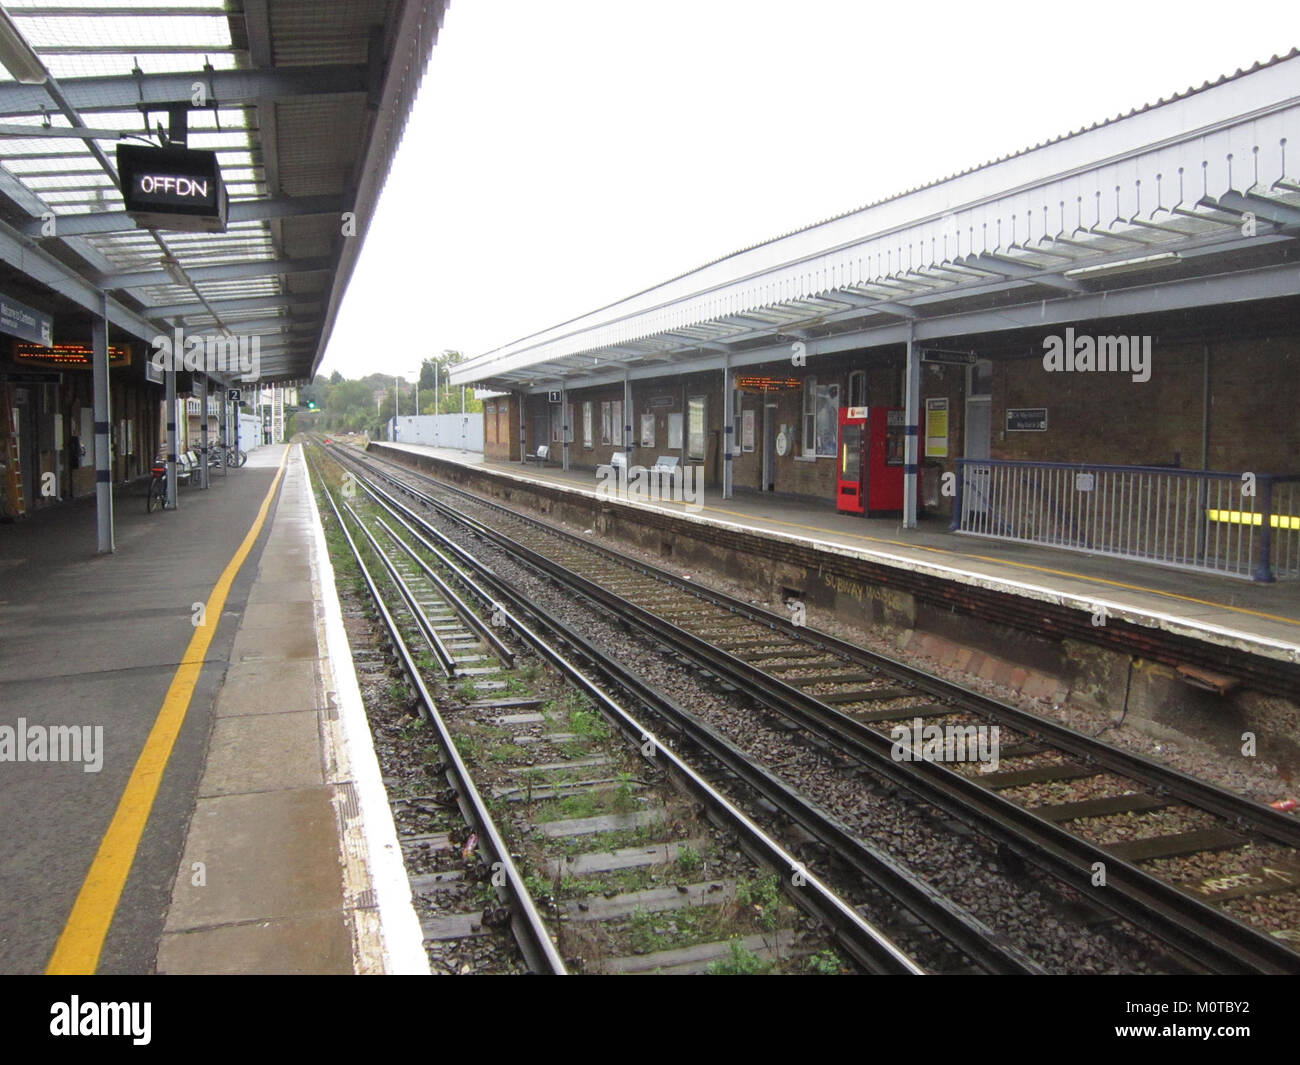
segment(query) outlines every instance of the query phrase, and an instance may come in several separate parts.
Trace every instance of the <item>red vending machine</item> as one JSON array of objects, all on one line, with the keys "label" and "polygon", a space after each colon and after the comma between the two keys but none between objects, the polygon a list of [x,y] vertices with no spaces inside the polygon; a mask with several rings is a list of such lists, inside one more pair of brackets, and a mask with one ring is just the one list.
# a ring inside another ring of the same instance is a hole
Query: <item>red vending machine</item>
[{"label": "red vending machine", "polygon": [[862,444],[869,407],[840,407],[838,412],[839,440],[836,502],[839,512],[864,513],[865,489]]},{"label": "red vending machine", "polygon": [[905,411],[901,408],[875,407],[842,407],[839,412],[839,458],[836,499],[838,511],[874,516],[900,515],[903,509],[905,436]]}]

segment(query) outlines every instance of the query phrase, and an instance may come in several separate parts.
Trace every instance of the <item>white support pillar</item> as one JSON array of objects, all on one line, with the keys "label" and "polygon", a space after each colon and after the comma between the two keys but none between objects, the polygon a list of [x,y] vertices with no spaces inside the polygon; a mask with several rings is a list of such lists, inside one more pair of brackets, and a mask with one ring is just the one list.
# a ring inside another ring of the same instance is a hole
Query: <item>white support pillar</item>
[{"label": "white support pillar", "polygon": [[178,478],[177,473],[178,443],[176,373],[173,362],[165,371],[167,473],[167,498],[166,509],[173,510],[178,509]]},{"label": "white support pillar", "polygon": [[631,398],[630,371],[625,368],[624,375],[623,406],[623,447],[629,470],[632,464],[633,436],[633,416]]},{"label": "white support pillar", "polygon": [[734,398],[732,384],[733,377],[730,362],[730,352],[724,353],[723,377],[723,400],[724,406],[722,450],[723,467],[722,472],[722,499],[732,498],[732,480],[734,429]]},{"label": "white support pillar", "polygon": [[562,385],[560,390],[561,400],[561,432],[562,454],[562,469],[567,472],[569,468],[569,443],[572,429],[568,423],[568,414],[569,406],[567,389]]},{"label": "white support pillar", "polygon": [[205,490],[209,488],[208,438],[208,380],[206,375],[200,373],[197,377],[200,412],[200,487]]},{"label": "white support pillar", "polygon": [[906,357],[905,434],[903,528],[915,528],[917,524],[917,503],[919,472],[919,416],[921,377],[921,350],[915,345],[914,326],[909,320],[909,334]]},{"label": "white support pillar", "polygon": [[465,453],[467,449],[467,427],[466,406],[465,385],[460,386],[462,424],[461,437],[461,452]]},{"label": "white support pillar", "polygon": [[115,545],[109,432],[111,428],[108,347],[107,310],[105,297],[102,315],[92,319],[94,438],[93,436],[97,514],[97,552],[102,553],[113,553]]},{"label": "white support pillar", "polygon": [[526,398],[527,394],[522,388],[515,393],[518,404],[519,425],[520,461],[521,465],[526,465],[527,448],[526,443]]}]

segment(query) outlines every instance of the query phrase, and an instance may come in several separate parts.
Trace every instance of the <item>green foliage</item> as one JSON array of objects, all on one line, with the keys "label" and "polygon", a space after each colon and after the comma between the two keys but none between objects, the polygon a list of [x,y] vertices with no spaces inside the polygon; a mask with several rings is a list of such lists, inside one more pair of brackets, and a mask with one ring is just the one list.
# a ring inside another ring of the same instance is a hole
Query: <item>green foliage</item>
[{"label": "green foliage", "polygon": [[743,878],[737,881],[736,899],[743,906],[753,908],[760,926],[769,931],[775,929],[778,921],[781,898],[779,883],[776,874],[769,874],[760,880],[752,881]]},{"label": "green foliage", "polygon": [[842,967],[840,960],[834,952],[829,950],[824,950],[810,956],[805,963],[807,972],[816,975],[837,975],[841,973]]},{"label": "green foliage", "polygon": [[730,954],[729,958],[711,962],[707,969],[708,975],[762,975],[769,971],[770,965],[760,959],[737,940],[732,940],[730,944]]}]

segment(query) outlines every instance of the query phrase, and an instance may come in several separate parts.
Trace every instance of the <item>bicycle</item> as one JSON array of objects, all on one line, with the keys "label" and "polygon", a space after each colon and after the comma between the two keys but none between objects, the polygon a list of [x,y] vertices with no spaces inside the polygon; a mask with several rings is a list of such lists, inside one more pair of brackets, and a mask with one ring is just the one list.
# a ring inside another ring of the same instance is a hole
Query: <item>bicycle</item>
[{"label": "bicycle", "polygon": [[147,513],[152,513],[156,510],[166,509],[167,501],[167,468],[165,463],[155,461],[150,468],[152,478],[150,482],[147,499]]},{"label": "bicycle", "polygon": [[220,442],[215,445],[213,465],[229,468],[239,468],[245,465],[247,458],[247,453],[230,445]]}]

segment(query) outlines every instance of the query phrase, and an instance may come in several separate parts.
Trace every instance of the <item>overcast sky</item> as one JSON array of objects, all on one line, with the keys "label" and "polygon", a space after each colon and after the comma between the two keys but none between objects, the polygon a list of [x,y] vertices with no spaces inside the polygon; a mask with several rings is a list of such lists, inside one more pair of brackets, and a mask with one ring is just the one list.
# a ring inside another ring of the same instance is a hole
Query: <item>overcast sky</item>
[{"label": "overcast sky", "polygon": [[476,355],[671,277],[747,245],[954,173],[1186,89],[1300,45],[1300,4],[1250,3],[1245,24],[1215,6],[1127,3],[911,3],[888,10],[863,0],[453,0],[321,369],[356,377],[375,371],[412,376],[422,357],[450,348]]}]

